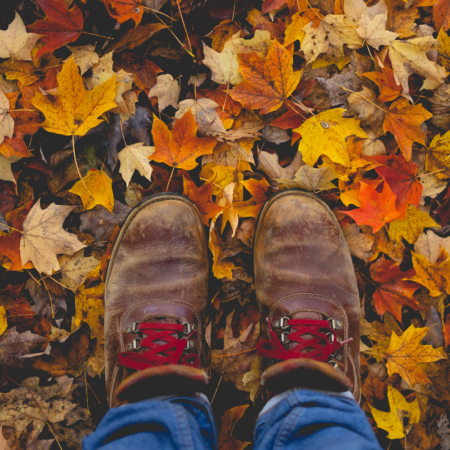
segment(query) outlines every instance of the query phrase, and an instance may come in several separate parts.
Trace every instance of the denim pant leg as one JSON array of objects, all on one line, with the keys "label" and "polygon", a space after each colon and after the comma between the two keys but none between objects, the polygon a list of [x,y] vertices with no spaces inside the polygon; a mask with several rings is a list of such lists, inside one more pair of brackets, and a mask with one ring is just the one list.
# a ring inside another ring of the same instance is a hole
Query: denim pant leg
[{"label": "denim pant leg", "polygon": [[296,389],[288,392],[283,399],[258,417],[255,432],[255,443],[254,450],[280,450],[303,449],[326,450],[382,450],[364,413],[356,401],[350,398],[327,394],[315,391]]},{"label": "denim pant leg", "polygon": [[127,404],[110,410],[105,416],[95,431],[84,439],[82,449],[87,450],[154,450],[158,449],[165,450],[206,450],[217,449],[217,435],[213,416],[209,401],[203,394],[197,394],[192,397],[171,397],[148,400],[136,403]]}]

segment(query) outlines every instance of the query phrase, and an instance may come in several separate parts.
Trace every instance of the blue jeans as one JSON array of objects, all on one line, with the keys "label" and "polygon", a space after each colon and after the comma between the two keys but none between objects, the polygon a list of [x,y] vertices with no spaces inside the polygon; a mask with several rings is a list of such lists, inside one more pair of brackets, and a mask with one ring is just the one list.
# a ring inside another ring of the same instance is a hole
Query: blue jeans
[{"label": "blue jeans", "polygon": [[[272,399],[266,406],[258,417],[255,430],[255,450],[283,449],[288,450],[301,448],[319,450],[382,450],[363,412],[355,401],[348,397],[300,389],[293,389]],[[192,397],[172,397],[148,400],[136,403],[128,404],[109,410],[93,434],[83,440],[83,450],[134,450],[217,449],[217,434],[210,404],[204,395],[198,394]]]}]

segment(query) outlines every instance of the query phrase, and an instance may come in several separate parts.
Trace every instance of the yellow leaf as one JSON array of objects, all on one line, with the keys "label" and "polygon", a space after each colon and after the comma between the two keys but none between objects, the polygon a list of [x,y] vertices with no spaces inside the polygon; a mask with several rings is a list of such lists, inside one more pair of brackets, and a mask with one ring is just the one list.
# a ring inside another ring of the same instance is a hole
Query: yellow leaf
[{"label": "yellow leaf", "polygon": [[388,374],[398,373],[408,384],[412,388],[418,384],[423,385],[431,383],[423,369],[419,367],[419,363],[433,362],[444,358],[439,351],[435,349],[430,345],[421,345],[422,340],[428,332],[429,327],[416,328],[412,325],[399,337],[394,331],[392,334],[390,344],[386,354]]},{"label": "yellow leaf", "polygon": [[213,181],[212,190],[212,195],[220,195],[223,193],[223,189],[231,183],[234,182],[236,183],[233,194],[233,201],[239,202],[243,200],[243,185],[239,182],[243,181],[244,177],[242,172],[245,170],[251,170],[251,169],[248,163],[244,161],[240,161],[238,170],[230,166],[215,165],[214,163],[209,163],[203,166],[202,170],[200,173],[200,178],[209,181]]},{"label": "yellow leaf", "polygon": [[91,169],[84,178],[76,183],[69,192],[73,193],[80,196],[86,211],[93,208],[97,205],[103,205],[108,211],[112,212],[114,207],[114,200],[112,188],[112,180],[103,171],[99,171],[95,169]]},{"label": "yellow leaf", "polygon": [[76,294],[75,299],[76,310],[72,325],[72,333],[80,326],[82,321],[86,322],[91,328],[91,337],[97,339],[100,344],[103,344],[104,340],[104,299],[103,301],[105,287],[103,282],[97,286],[86,289],[83,285],[79,288]]},{"label": "yellow leaf", "polygon": [[64,65],[57,77],[59,88],[58,93],[48,96],[38,92],[31,103],[44,114],[46,119],[42,126],[48,132],[70,136],[74,135],[83,136],[92,128],[101,123],[99,116],[117,106],[114,100],[116,93],[116,79],[115,75],[99,86],[90,91],[86,91],[77,66],[72,56]]},{"label": "yellow leaf", "polygon": [[226,277],[232,280],[233,278],[232,269],[235,269],[234,263],[229,261],[222,261],[223,257],[223,244],[220,238],[219,232],[215,227],[215,223],[213,222],[210,229],[209,248],[211,250],[213,257],[213,265],[212,270],[215,277],[219,279]]},{"label": "yellow leaf", "polygon": [[421,211],[413,206],[409,206],[406,216],[404,220],[397,219],[390,223],[389,228],[389,235],[392,240],[399,241],[403,238],[409,243],[414,244],[422,232],[425,227],[440,227],[427,213]]},{"label": "yellow leaf", "polygon": [[369,405],[370,409],[378,427],[388,432],[388,439],[402,439],[405,435],[405,430],[407,434],[414,423],[419,423],[420,417],[420,410],[417,398],[409,404],[398,390],[389,385],[388,384],[388,399],[390,408],[389,412],[380,411]]},{"label": "yellow leaf", "polygon": [[256,398],[261,390],[262,389],[260,380],[263,369],[263,361],[261,357],[255,357],[251,365],[251,368],[249,372],[245,373],[242,379],[243,383],[244,390],[250,393],[250,398],[254,404]]},{"label": "yellow leaf", "polygon": [[[435,175],[441,179],[448,178],[450,171],[450,159],[448,156],[450,153],[450,130],[443,135],[437,134],[433,139],[428,149],[424,149],[427,151],[426,156],[426,168],[428,172],[441,171]],[[443,172],[442,169],[446,169]]]},{"label": "yellow leaf", "polygon": [[7,327],[7,321],[6,314],[6,310],[4,306],[0,306],[0,335],[1,335],[6,331]]},{"label": "yellow leaf", "polygon": [[[445,55],[450,58],[450,38],[444,30],[445,29],[441,28],[438,35],[437,39],[441,45],[442,46],[439,50],[440,53]],[[450,60],[441,56],[438,56],[438,60],[440,64],[448,70],[450,70]]]},{"label": "yellow leaf", "polygon": [[313,166],[321,155],[327,155],[331,161],[338,163],[346,167],[350,165],[350,158],[346,146],[346,137],[353,135],[364,138],[368,137],[364,131],[359,127],[359,120],[352,118],[343,118],[344,109],[338,108],[325,111],[306,120],[299,128],[292,130],[302,135],[302,138],[299,145],[299,150],[302,154],[303,160],[308,165]]}]

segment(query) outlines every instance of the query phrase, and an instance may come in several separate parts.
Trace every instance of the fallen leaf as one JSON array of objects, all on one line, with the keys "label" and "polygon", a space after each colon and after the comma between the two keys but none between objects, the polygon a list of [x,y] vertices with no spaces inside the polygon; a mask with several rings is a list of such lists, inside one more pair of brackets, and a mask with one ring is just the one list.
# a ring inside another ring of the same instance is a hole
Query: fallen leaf
[{"label": "fallen leaf", "polygon": [[[95,47],[91,45],[87,45],[83,46],[71,46],[67,48],[72,52],[72,56],[75,62],[80,69],[81,75],[82,75],[86,72],[93,66],[99,62],[99,55],[95,51]],[[64,61],[67,62],[67,59]]]},{"label": "fallen leaf", "polygon": [[145,25],[141,25],[136,28],[132,28],[117,42],[108,48],[109,51],[114,51],[117,53],[122,51],[126,49],[130,50],[142,44],[152,37],[160,31],[164,29],[168,28],[168,26],[164,24],[158,23],[149,23]]},{"label": "fallen leaf", "polygon": [[11,57],[10,59],[0,64],[0,73],[4,74],[7,80],[18,80],[22,86],[27,86],[31,84],[37,80],[39,80],[40,76],[36,71],[34,67],[31,63],[25,61],[21,61]]},{"label": "fallen leaf", "polygon": [[231,39],[237,33],[241,30],[241,26],[237,22],[227,19],[228,20],[223,20],[220,24],[215,26],[215,27],[207,36],[212,39],[212,47],[216,52],[220,52],[223,50],[225,43]]},{"label": "fallen leaf", "polygon": [[3,180],[11,182],[15,184],[16,184],[16,180],[13,173],[10,165],[18,160],[14,158],[15,157],[7,158],[1,154],[0,155],[0,180]]},{"label": "fallen leaf", "polygon": [[91,169],[83,179],[76,182],[69,192],[73,193],[80,196],[85,210],[91,209],[97,205],[103,205],[108,211],[112,212],[114,207],[114,200],[112,188],[112,180],[107,176],[105,172],[94,169]]},{"label": "fallen leaf", "polygon": [[314,165],[321,155],[327,155],[331,160],[344,166],[349,166],[350,160],[346,148],[345,138],[352,135],[364,138],[368,136],[359,126],[359,120],[352,118],[343,118],[344,109],[337,108],[320,113],[308,119],[298,129],[292,130],[302,135],[299,147],[304,162],[310,166]]},{"label": "fallen leaf", "polygon": [[152,156],[152,160],[165,163],[172,167],[180,169],[190,170],[197,166],[196,158],[202,155],[211,154],[217,142],[215,139],[206,137],[204,138],[197,138],[197,125],[192,112],[188,110],[183,117],[176,121],[171,132],[164,123],[155,116],[152,129],[152,133],[156,149]]},{"label": "fallen leaf", "polygon": [[104,342],[104,294],[105,288],[104,283],[100,283],[99,285],[91,288],[86,288],[82,286],[78,289],[75,298],[75,306],[76,310],[72,325],[72,332],[76,331],[80,326],[82,321],[86,322],[91,327],[91,337],[97,339],[98,343],[103,344]]},{"label": "fallen leaf", "polygon": [[412,324],[410,327],[400,336],[393,332],[391,337],[391,341],[386,355],[387,363],[387,369],[389,374],[398,373],[406,382],[409,386],[413,387],[417,384],[422,385],[426,384],[430,382],[424,371],[418,364],[436,361],[444,358],[439,351],[435,349],[430,345],[421,345],[422,340],[430,329],[426,327],[420,328],[416,328]]},{"label": "fallen leaf", "polygon": [[450,254],[450,238],[443,238],[435,234],[431,229],[426,232],[421,234],[416,241],[414,246],[416,253],[425,256],[433,265],[437,260],[442,248],[448,253]]},{"label": "fallen leaf", "polygon": [[414,423],[419,423],[420,419],[420,410],[417,398],[411,402],[407,402],[400,392],[388,384],[388,399],[390,408],[389,412],[380,411],[369,405],[372,414],[378,427],[388,432],[388,439],[402,439],[409,431]]},{"label": "fallen leaf", "polygon": [[84,255],[84,249],[82,249],[70,256],[66,255],[62,255],[57,259],[60,265],[62,277],[61,280],[62,284],[75,291],[83,284],[88,274],[100,264],[99,260],[92,256],[86,257]]},{"label": "fallen leaf", "polygon": [[7,321],[7,316],[6,311],[4,306],[0,306],[0,337],[5,332],[8,326]]},{"label": "fallen leaf", "polygon": [[30,53],[40,36],[34,33],[27,33],[25,26],[19,14],[15,11],[15,17],[6,30],[0,30],[0,58],[9,58],[11,57],[15,60],[32,60],[32,57]]},{"label": "fallen leaf", "polygon": [[44,210],[41,209],[40,202],[40,198],[30,211],[23,223],[23,233],[20,242],[20,253],[22,265],[24,265],[30,260],[38,272],[45,273],[52,276],[53,270],[58,271],[60,268],[56,255],[59,254],[73,254],[80,249],[86,247],[78,239],[76,235],[69,233],[62,228],[63,223],[66,217],[74,207],[51,204]]},{"label": "fallen leaf", "polygon": [[255,401],[262,389],[261,383],[261,379],[263,364],[262,357],[256,357],[252,362],[250,371],[243,375],[243,388],[250,393],[250,398],[253,403],[255,403]]},{"label": "fallen leaf", "polygon": [[398,144],[406,161],[411,160],[412,146],[413,142],[418,142],[426,146],[425,138],[427,133],[421,131],[420,126],[424,121],[432,117],[432,114],[427,111],[422,105],[410,105],[407,99],[401,98],[390,105],[389,111],[386,114],[384,124],[384,130],[392,133]]},{"label": "fallen leaf", "polygon": [[283,103],[292,93],[299,83],[302,71],[293,72],[293,56],[292,52],[286,49],[275,40],[272,44],[266,58],[264,59],[254,53],[244,54],[239,55],[239,69],[243,76],[245,81],[229,92],[230,96],[235,100],[240,102],[244,108],[251,109],[260,109],[260,114],[266,114],[272,111],[279,109]]},{"label": "fallen leaf", "polygon": [[241,419],[249,405],[242,405],[229,409],[221,418],[220,423],[220,427],[218,435],[218,450],[242,450],[250,443],[236,440],[232,435],[234,428],[239,420]]},{"label": "fallen leaf", "polygon": [[389,311],[401,324],[402,320],[402,307],[407,306],[417,311],[420,307],[417,299],[413,297],[415,292],[421,286],[411,281],[402,281],[408,278],[412,277],[415,273],[414,269],[404,272],[400,270],[400,264],[390,260],[386,260],[384,256],[371,265],[370,271],[372,280],[376,283],[376,288],[373,297],[375,308],[382,319],[385,312]]},{"label": "fallen leaf", "polygon": [[275,153],[272,154],[267,152],[261,151],[259,154],[259,160],[258,169],[264,172],[269,178],[274,179],[280,178],[290,180],[294,179],[295,175],[298,171],[302,165],[302,160],[301,153],[297,152],[291,164],[286,167],[280,166],[279,161],[279,156]]},{"label": "fallen leaf", "polygon": [[292,21],[286,30],[284,43],[286,47],[297,40],[302,41],[305,35],[303,28],[311,22],[314,28],[316,28],[320,25],[321,21],[324,17],[321,13],[319,9],[309,8],[303,11],[296,13],[291,17]]},{"label": "fallen leaf", "polygon": [[157,82],[155,86],[151,88],[149,93],[149,97],[158,97],[158,108],[160,112],[164,110],[167,106],[173,106],[176,110],[180,93],[180,87],[177,80],[174,80],[172,76],[167,74],[157,76]]},{"label": "fallen leaf", "polygon": [[128,185],[136,169],[140,174],[140,175],[145,177],[151,182],[151,174],[153,170],[149,161],[150,156],[154,153],[156,147],[149,146],[145,146],[143,142],[127,146],[119,153],[118,158],[121,163],[120,168],[120,172],[128,187]]},{"label": "fallen leaf", "polygon": [[331,181],[337,177],[333,167],[314,168],[308,165],[302,165],[292,180],[286,179],[276,179],[277,182],[287,188],[297,188],[304,189],[315,192],[331,189],[336,187]]},{"label": "fallen leaf", "polygon": [[345,224],[342,230],[348,246],[349,250],[352,255],[357,257],[367,262],[371,254],[371,250],[375,239],[373,235],[369,234],[361,233],[360,228],[357,224]]},{"label": "fallen leaf", "polygon": [[119,60],[114,62],[115,66],[119,67],[128,73],[132,73],[134,78],[134,82],[139,89],[151,89],[157,84],[157,75],[162,72],[162,69],[148,59],[143,59],[132,53],[121,53]]},{"label": "fallen leaf", "polygon": [[63,0],[37,0],[37,2],[46,15],[46,19],[39,20],[28,26],[28,29],[34,33],[41,35],[39,39],[40,44],[45,44],[37,51],[36,58],[38,58],[47,52],[52,52],[66,44],[77,40],[83,29],[83,14],[75,3],[70,10]]},{"label": "fallen leaf", "polygon": [[354,219],[357,224],[362,225],[370,225],[375,233],[386,224],[397,218],[400,213],[395,206],[396,197],[387,183],[384,183],[382,193],[377,192],[376,187],[363,182],[361,182],[361,187],[359,195],[359,198],[362,204],[360,208],[350,211],[346,211],[345,213]]},{"label": "fallen leaf", "polygon": [[423,149],[426,153],[426,163],[425,163],[427,172],[434,171],[444,172],[442,173],[438,173],[437,176],[439,178],[447,178],[447,174],[446,172],[450,167],[450,160],[448,157],[450,150],[450,131],[443,135],[437,134],[433,139],[428,148]]},{"label": "fallen leaf", "polygon": [[190,109],[198,126],[199,131],[205,134],[226,133],[224,126],[216,110],[219,106],[215,101],[208,98],[201,98],[197,100],[190,99],[181,101],[178,105],[178,110],[175,115],[175,119],[179,119]]},{"label": "fallen leaf", "polygon": [[104,83],[90,91],[85,91],[82,78],[79,74],[77,65],[71,57],[64,65],[57,77],[59,87],[58,94],[54,94],[51,101],[48,96],[38,93],[31,103],[44,114],[46,119],[42,126],[47,131],[68,136],[76,135],[81,136],[102,121],[97,117],[116,106],[113,100],[116,94],[116,82],[114,76]]},{"label": "fallen leaf", "polygon": [[218,231],[215,227],[215,223],[213,222],[210,228],[209,238],[209,242],[208,246],[211,251],[213,257],[213,261],[212,270],[213,274],[217,279],[228,278],[233,281],[233,274],[232,270],[235,269],[234,263],[230,261],[223,261],[224,257],[223,243],[221,239]]},{"label": "fallen leaf", "polygon": [[445,0],[437,0],[433,6],[433,18],[436,29],[437,30],[443,29],[445,31],[450,28],[450,7]]},{"label": "fallen leaf", "polygon": [[362,74],[366,77],[373,81],[378,87],[380,91],[380,94],[377,99],[380,102],[386,102],[395,100],[403,91],[403,89],[401,85],[397,83],[392,69],[385,64],[381,72],[369,72]]},{"label": "fallen leaf", "polygon": [[143,14],[144,10],[141,4],[142,0],[102,0],[110,16],[116,19],[120,23],[124,22],[131,19],[135,22],[136,26],[140,24]]},{"label": "fallen leaf", "polygon": [[398,218],[392,222],[389,227],[389,235],[391,239],[399,241],[403,238],[409,243],[414,244],[425,227],[438,227],[438,224],[426,213],[421,211],[411,205],[407,211],[405,219]]}]

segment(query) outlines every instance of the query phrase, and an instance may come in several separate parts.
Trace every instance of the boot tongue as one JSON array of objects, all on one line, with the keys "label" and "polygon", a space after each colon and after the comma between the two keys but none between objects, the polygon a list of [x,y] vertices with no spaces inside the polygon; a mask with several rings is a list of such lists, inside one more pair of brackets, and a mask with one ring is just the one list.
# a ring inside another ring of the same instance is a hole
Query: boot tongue
[{"label": "boot tongue", "polygon": [[324,320],[324,315],[321,314],[317,312],[307,311],[301,311],[296,313],[291,316],[292,319],[298,319],[317,320]]}]

